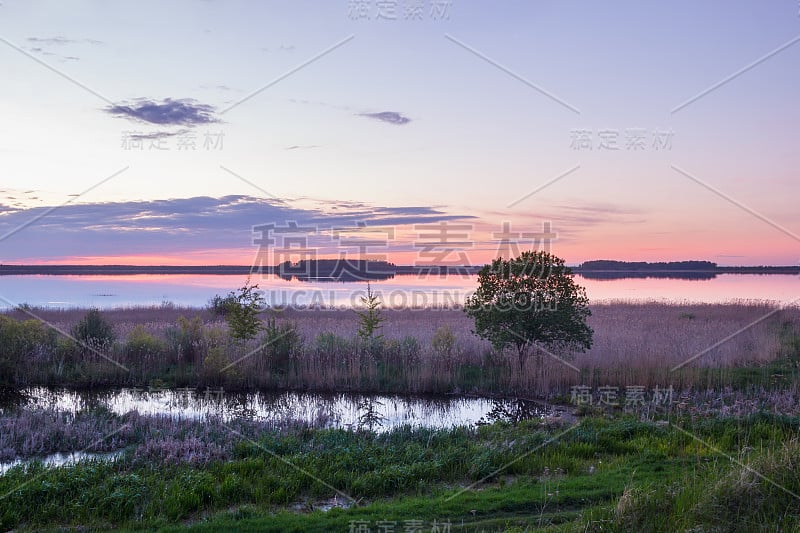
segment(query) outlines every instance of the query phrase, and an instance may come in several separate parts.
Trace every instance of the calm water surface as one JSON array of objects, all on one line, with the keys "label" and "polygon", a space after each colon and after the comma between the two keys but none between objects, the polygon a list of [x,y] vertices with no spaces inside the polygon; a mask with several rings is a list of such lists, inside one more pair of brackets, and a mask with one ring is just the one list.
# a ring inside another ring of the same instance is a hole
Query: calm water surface
[{"label": "calm water surface", "polygon": [[[246,281],[243,276],[217,275],[135,275],[113,276],[57,276],[31,275],[27,276],[0,276],[0,309],[9,307],[8,303],[64,308],[89,306],[103,308],[157,305],[167,301],[182,306],[204,307],[215,294],[225,294],[240,287]],[[576,274],[576,281],[586,287],[590,301],[626,300],[637,301],[658,300],[708,302],[725,302],[738,299],[771,301],[790,303],[800,298],[800,277],[795,275],[763,275],[721,274],[709,280],[638,278],[607,280],[588,279]],[[476,288],[476,276],[401,276],[372,283],[373,288],[388,306],[434,306],[461,304]],[[265,292],[265,297],[271,305],[318,305],[330,307],[351,307],[358,304],[367,287],[364,282],[324,282],[288,281],[275,276],[254,279]]]},{"label": "calm water surface", "polygon": [[499,406],[507,410],[516,404],[516,400],[494,400],[483,398],[428,398],[401,396],[344,394],[326,394],[295,392],[253,393],[228,393],[221,389],[124,389],[103,392],[83,392],[34,388],[25,392],[28,398],[22,405],[31,408],[48,408],[75,413],[82,410],[104,408],[120,415],[135,411],[143,415],[163,415],[186,419],[202,419],[210,415],[226,420],[241,418],[278,423],[300,421],[320,427],[356,428],[360,418],[370,408],[376,416],[376,429],[386,430],[405,425],[440,428],[474,424],[490,415]]},{"label": "calm water surface", "polygon": [[[547,408],[536,402],[518,399],[497,399],[453,397],[427,398],[379,395],[337,394],[322,394],[290,392],[231,394],[219,389],[192,390],[188,389],[125,389],[103,392],[85,392],[35,388],[25,391],[24,398],[0,406],[0,413],[23,408],[29,409],[44,408],[73,413],[84,410],[102,408],[120,415],[135,411],[143,415],[160,415],[183,419],[202,420],[210,416],[225,420],[242,419],[271,422],[278,426],[300,421],[319,428],[369,429],[382,432],[401,426],[445,428],[498,421],[518,422],[525,419],[540,419],[564,411],[556,408]],[[77,452],[59,453],[37,458],[46,466],[62,466],[88,460],[112,461],[120,457],[123,452],[97,453]],[[26,458],[0,463],[0,475],[14,467],[33,460]],[[369,412],[371,423],[365,420]]]},{"label": "calm water surface", "polygon": [[[57,453],[38,458],[36,459],[46,467],[53,467],[70,465],[89,460],[112,461],[122,456],[123,451],[114,451],[116,452],[101,453],[83,452],[79,451],[64,453]],[[5,462],[0,462],[0,475],[17,466],[32,462],[30,458],[16,460]]]}]

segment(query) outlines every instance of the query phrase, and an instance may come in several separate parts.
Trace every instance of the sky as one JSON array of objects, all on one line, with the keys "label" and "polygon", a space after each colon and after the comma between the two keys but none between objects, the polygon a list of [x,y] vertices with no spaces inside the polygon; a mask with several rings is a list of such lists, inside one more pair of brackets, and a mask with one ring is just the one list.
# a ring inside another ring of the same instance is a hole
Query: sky
[{"label": "sky", "polygon": [[246,264],[316,257],[382,258],[403,264],[477,264],[528,248],[545,248],[573,263],[602,258],[638,261],[707,260],[723,265],[798,264],[800,260],[800,211],[796,206],[798,171],[797,126],[800,122],[800,7],[796,0],[750,1],[602,2],[421,0],[227,2],[211,0],[137,2],[2,0],[0,7],[0,117],[0,263],[139,264]]}]

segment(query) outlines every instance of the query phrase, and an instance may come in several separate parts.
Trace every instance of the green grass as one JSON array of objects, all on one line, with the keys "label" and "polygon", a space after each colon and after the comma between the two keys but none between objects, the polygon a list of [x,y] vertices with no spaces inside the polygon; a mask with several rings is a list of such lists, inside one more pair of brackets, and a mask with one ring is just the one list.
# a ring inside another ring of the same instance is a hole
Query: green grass
[{"label": "green grass", "polygon": [[[703,440],[697,440],[673,427],[626,418],[612,420],[591,417],[570,431],[525,422],[517,427],[499,423],[474,429],[431,430],[403,428],[383,435],[332,430],[309,430],[282,437],[268,433],[238,444],[234,460],[201,466],[137,466],[125,459],[115,464],[93,463],[50,469],[38,465],[16,468],[0,478],[0,512],[0,528],[35,529],[78,526],[105,528],[213,531],[348,531],[352,521],[397,521],[401,531],[405,520],[422,520],[429,531],[434,520],[449,521],[456,532],[462,523],[487,530],[525,528],[557,531],[670,530],[665,524],[728,524],[732,515],[742,518],[744,524],[764,523],[789,525],[787,517],[800,515],[800,501],[733,462],[715,448],[780,480],[791,492],[800,493],[800,477],[796,472],[798,419],[761,415],[741,419],[682,420],[673,422]],[[318,506],[337,495],[333,487],[358,501],[353,507],[322,512]],[[474,490],[461,491],[476,482]]]}]

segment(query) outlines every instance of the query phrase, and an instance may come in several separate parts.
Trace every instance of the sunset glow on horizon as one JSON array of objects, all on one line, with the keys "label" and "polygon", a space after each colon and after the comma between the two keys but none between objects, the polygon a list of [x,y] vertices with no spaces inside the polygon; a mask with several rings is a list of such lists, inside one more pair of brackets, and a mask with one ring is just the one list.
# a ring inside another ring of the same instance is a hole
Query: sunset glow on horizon
[{"label": "sunset glow on horizon", "polygon": [[[795,93],[800,85],[800,18],[794,1],[765,3],[681,2],[668,5],[528,3],[502,5],[455,1],[412,21],[400,10],[394,19],[356,10],[349,2],[226,3],[183,0],[165,5],[10,1],[0,4],[4,26],[0,54],[7,74],[0,92],[5,128],[0,133],[0,263],[9,264],[249,265],[256,261],[255,226],[299,224],[318,258],[359,258],[358,239],[375,243],[375,231],[390,228],[369,251],[397,264],[483,264],[498,256],[497,232],[508,222],[519,233],[518,250],[536,248],[535,240],[521,236],[552,224],[552,251],[572,265],[597,258],[636,261],[708,260],[721,265],[800,265],[800,217],[795,197],[800,157],[793,134],[800,119]],[[455,242],[439,242],[447,257],[433,254],[420,226],[442,224],[457,226]],[[336,240],[339,231],[350,231],[348,247]],[[32,15],[46,6],[47,21]]]}]

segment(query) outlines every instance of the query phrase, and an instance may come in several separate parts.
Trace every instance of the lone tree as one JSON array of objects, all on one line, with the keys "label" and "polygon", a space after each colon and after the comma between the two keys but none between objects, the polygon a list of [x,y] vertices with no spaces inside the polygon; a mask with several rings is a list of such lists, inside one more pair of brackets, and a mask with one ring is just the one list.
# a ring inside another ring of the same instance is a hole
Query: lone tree
[{"label": "lone tree", "polygon": [[376,335],[377,331],[382,327],[381,324],[386,320],[381,315],[381,302],[379,297],[372,291],[368,282],[366,295],[359,298],[366,309],[363,311],[356,311],[359,317],[360,325],[359,324],[358,334],[361,339],[366,342],[383,339],[381,334]]},{"label": "lone tree", "polygon": [[[478,274],[479,289],[466,300],[465,312],[475,320],[475,333],[491,342],[495,349],[502,350],[508,347],[516,347],[520,371],[524,368],[531,346],[552,349],[566,349],[583,351],[591,347],[593,331],[585,322],[590,313],[585,289],[574,282],[571,270],[564,265],[564,260],[544,251],[538,252],[527,251],[512,260],[496,259],[489,265],[485,265]],[[537,363],[541,362],[542,349],[536,349]]]},{"label": "lone tree", "polygon": [[223,299],[225,311],[224,317],[228,324],[231,337],[237,342],[242,344],[256,336],[264,327],[259,315],[264,310],[265,302],[257,284],[251,284],[249,276],[244,285],[237,292],[231,291],[228,296]]}]

